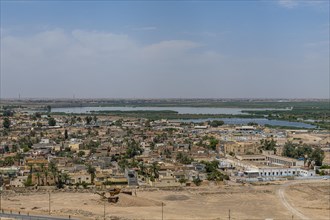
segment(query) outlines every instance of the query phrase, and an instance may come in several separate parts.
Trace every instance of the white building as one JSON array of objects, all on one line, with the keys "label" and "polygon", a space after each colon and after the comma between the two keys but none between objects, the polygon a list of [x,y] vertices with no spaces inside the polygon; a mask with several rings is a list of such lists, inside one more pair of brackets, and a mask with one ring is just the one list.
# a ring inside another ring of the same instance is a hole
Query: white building
[{"label": "white building", "polygon": [[279,177],[294,176],[298,176],[300,172],[300,168],[296,167],[297,168],[288,168],[270,167],[263,167],[258,169],[259,173],[259,176],[264,177],[272,176],[273,177]]},{"label": "white building", "polygon": [[17,176],[17,177],[11,180],[10,182],[10,186],[15,187],[25,187],[24,183],[27,179],[28,176]]},{"label": "white building", "polygon": [[277,167],[259,167],[261,168],[256,168],[249,170],[245,171],[244,174],[246,176],[249,178],[264,177],[280,177],[299,176],[313,176],[315,175],[315,171],[313,170],[308,170],[302,169],[298,167],[285,168]]},{"label": "white building", "polygon": [[300,172],[300,176],[308,177],[309,176],[314,176],[316,174],[315,171],[316,170],[309,170],[301,169]]},{"label": "white building", "polygon": [[50,142],[50,140],[48,139],[41,139],[40,142],[40,144],[49,144]]}]

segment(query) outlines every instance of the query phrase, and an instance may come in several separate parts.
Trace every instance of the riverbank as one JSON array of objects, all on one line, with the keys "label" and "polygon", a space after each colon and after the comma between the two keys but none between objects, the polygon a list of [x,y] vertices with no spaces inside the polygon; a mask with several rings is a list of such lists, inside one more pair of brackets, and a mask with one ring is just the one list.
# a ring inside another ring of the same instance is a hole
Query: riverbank
[{"label": "riverbank", "polygon": [[219,120],[224,121],[225,124],[242,125],[246,125],[250,123],[254,123],[260,125],[268,126],[274,128],[282,128],[286,129],[290,128],[297,129],[316,129],[316,126],[306,123],[298,121],[294,121],[278,120],[269,119],[261,115],[239,114],[179,114],[179,112],[171,110],[163,110],[159,111],[153,110],[119,111],[110,111],[106,110],[94,111],[86,111],[86,109],[80,110],[79,111],[84,113],[71,113],[71,111],[63,112],[52,112],[49,114],[56,115],[91,115],[89,114],[98,115],[109,115],[121,117],[144,118],[151,120],[158,120],[163,119],[172,120],[176,120],[180,122],[185,122],[202,123],[208,121]]}]

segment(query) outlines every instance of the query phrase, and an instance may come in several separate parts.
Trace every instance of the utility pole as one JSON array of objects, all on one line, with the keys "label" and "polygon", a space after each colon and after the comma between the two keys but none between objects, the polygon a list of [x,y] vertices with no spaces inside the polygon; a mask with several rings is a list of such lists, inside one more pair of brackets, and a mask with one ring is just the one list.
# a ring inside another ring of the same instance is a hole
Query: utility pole
[{"label": "utility pole", "polygon": [[[3,189],[1,184],[0,189],[0,211],[2,211],[2,193]],[[2,179],[2,174],[1,176],[1,181]]]},{"label": "utility pole", "polygon": [[49,215],[51,215],[51,197],[50,192],[48,192],[49,198]]},{"label": "utility pole", "polygon": [[231,219],[231,215],[230,210],[229,208],[228,219],[230,220]]},{"label": "utility pole", "polygon": [[163,209],[164,203],[162,201],[162,220],[163,220]]},{"label": "utility pole", "polygon": [[106,199],[104,199],[104,220],[106,219]]}]

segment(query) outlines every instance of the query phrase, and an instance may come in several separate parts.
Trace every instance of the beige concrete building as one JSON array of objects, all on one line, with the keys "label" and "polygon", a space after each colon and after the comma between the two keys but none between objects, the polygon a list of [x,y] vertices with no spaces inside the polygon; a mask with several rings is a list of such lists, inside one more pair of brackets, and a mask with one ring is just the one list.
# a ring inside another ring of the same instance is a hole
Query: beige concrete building
[{"label": "beige concrete building", "polygon": [[86,182],[84,183],[90,184],[91,182],[91,175],[86,172],[82,172],[84,171],[80,172],[74,173],[69,173],[70,179],[70,183],[72,184],[81,183]]},{"label": "beige concrete building", "polygon": [[236,155],[242,155],[251,153],[252,154],[258,154],[259,152],[258,146],[259,148],[259,146],[257,142],[240,142],[236,141],[234,142],[226,142],[224,145],[224,153],[226,154],[230,154],[228,153],[232,152]]}]

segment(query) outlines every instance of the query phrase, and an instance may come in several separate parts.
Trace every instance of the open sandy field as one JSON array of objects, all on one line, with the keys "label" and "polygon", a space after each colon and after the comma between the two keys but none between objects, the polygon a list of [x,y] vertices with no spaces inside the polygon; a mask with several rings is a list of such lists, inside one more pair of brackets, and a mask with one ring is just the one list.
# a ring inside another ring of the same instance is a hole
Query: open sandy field
[{"label": "open sandy field", "polygon": [[[237,186],[216,186],[193,188],[187,188],[183,190],[161,190],[147,191],[137,190],[137,197],[124,194],[119,194],[119,202],[116,204],[105,203],[106,219],[162,219],[162,203],[164,204],[163,209],[163,218],[176,220],[187,219],[229,219],[229,209],[231,219],[293,219],[315,219],[329,219],[330,215],[329,204],[330,182],[325,180],[319,181],[290,182],[285,184],[275,185],[267,185],[257,186],[253,185]],[[103,219],[104,207],[104,202],[101,201],[99,195],[91,193],[53,192],[51,195],[51,203],[52,215],[61,216],[74,216],[78,219]],[[37,192],[26,194],[12,194],[4,195],[2,201],[2,209],[9,210],[33,213],[47,214],[48,210],[49,198],[48,193]]]},{"label": "open sandy field", "polygon": [[293,206],[306,217],[310,219],[330,219],[330,182],[326,180],[326,183],[322,182],[311,184],[302,183],[288,186],[285,191],[287,200]]},{"label": "open sandy field", "polygon": [[324,157],[325,155],[323,162],[323,164],[327,164],[330,165],[330,152],[325,152]]},{"label": "open sandy field", "polygon": [[296,139],[296,142],[302,141],[303,143],[308,144],[314,144],[318,145],[321,144],[325,144],[330,143],[330,139],[329,134],[325,134],[309,133],[297,133],[295,134],[291,134],[290,133],[289,138],[294,139]]}]

